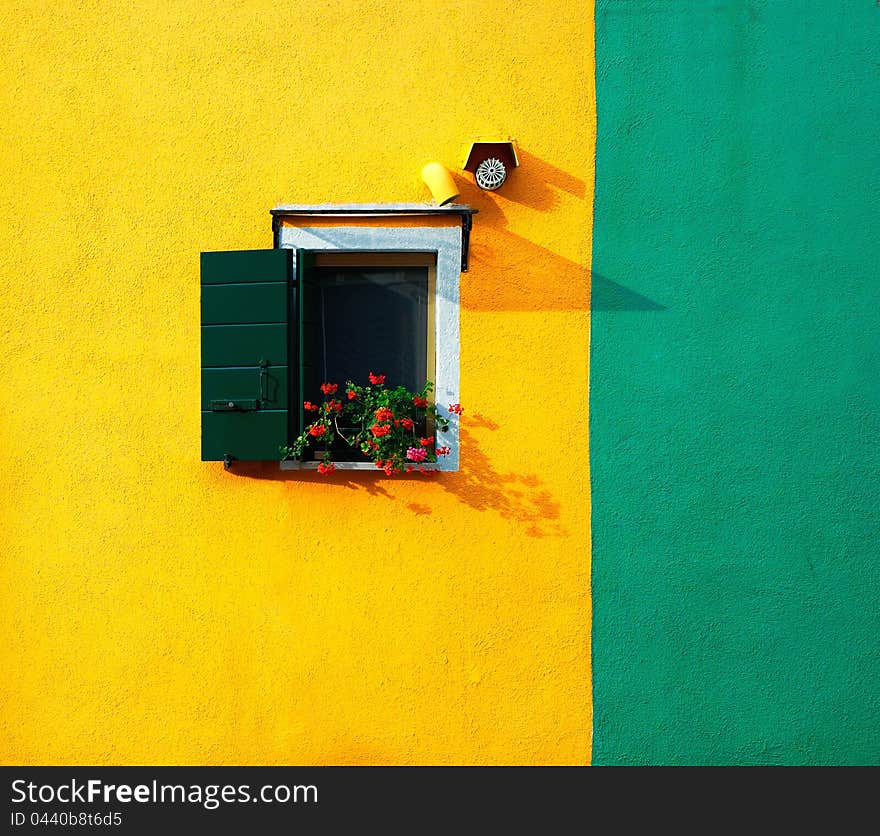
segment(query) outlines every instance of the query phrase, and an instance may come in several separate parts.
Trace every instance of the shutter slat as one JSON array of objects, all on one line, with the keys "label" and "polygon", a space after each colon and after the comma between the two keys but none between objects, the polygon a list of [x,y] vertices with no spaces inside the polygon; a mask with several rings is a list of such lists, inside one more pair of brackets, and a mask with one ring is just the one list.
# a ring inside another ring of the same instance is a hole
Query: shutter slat
[{"label": "shutter slat", "polygon": [[239,461],[279,460],[278,446],[286,444],[288,413],[284,411],[227,412],[202,412],[202,461],[221,461],[227,453]]},{"label": "shutter slat", "polygon": [[273,365],[287,365],[287,325],[283,323],[276,324],[244,325],[210,325],[202,327],[202,367],[240,366],[258,366],[261,359],[266,359]]},{"label": "shutter slat", "polygon": [[225,251],[201,253],[201,283],[205,285],[214,284],[268,282],[287,282],[290,276],[290,251],[281,249],[267,250]]},{"label": "shutter slat", "polygon": [[271,283],[210,285],[203,287],[201,303],[203,325],[214,324],[225,324],[286,323],[288,282],[284,281]]}]

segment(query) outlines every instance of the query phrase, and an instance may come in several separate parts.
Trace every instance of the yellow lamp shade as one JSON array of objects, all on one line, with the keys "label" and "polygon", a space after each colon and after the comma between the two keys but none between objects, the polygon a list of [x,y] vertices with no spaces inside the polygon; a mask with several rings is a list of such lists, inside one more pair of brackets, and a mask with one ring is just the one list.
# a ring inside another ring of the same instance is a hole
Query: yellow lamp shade
[{"label": "yellow lamp shade", "polygon": [[428,187],[438,205],[444,205],[451,202],[457,198],[459,194],[451,174],[440,162],[431,162],[423,167],[421,174],[423,180]]}]

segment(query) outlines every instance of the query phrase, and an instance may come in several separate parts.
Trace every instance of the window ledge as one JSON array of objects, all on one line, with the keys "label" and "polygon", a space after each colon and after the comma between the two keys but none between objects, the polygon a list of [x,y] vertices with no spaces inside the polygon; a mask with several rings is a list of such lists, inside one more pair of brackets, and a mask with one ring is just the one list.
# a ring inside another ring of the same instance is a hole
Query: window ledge
[{"label": "window ledge", "polygon": [[[315,461],[302,462],[291,460],[280,461],[280,470],[285,471],[316,471],[320,462]],[[334,461],[333,464],[337,470],[376,471],[380,471],[373,462],[346,462]],[[444,469],[437,463],[427,463],[421,465],[424,470],[442,471]]]}]

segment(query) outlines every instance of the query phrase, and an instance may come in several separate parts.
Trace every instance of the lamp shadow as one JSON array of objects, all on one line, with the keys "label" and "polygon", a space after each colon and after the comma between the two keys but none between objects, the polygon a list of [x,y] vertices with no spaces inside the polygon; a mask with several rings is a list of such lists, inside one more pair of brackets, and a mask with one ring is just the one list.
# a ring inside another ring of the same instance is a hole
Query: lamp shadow
[{"label": "lamp shadow", "polygon": [[[527,536],[536,538],[565,536],[567,532],[560,523],[560,504],[536,474],[519,471],[507,473],[496,470],[471,429],[460,427],[459,432],[466,467],[457,472],[437,472],[429,476],[418,474],[401,474],[390,477],[379,471],[338,471],[323,476],[314,471],[281,471],[278,462],[235,462],[229,472],[233,477],[297,483],[347,490],[364,491],[373,497],[400,501],[388,488],[391,484],[408,481],[425,482],[451,495],[462,504],[478,512],[493,512],[523,527]],[[493,432],[500,428],[499,424],[483,415],[475,414],[470,421],[473,427]],[[417,516],[430,516],[434,509],[426,502],[409,502],[400,499],[411,513]]]},{"label": "lamp shadow", "polygon": [[585,181],[524,150],[518,147],[517,152],[521,165],[511,171],[503,187],[505,198],[538,211],[550,211],[559,204],[558,192],[565,192],[581,200],[585,199],[587,190]]}]

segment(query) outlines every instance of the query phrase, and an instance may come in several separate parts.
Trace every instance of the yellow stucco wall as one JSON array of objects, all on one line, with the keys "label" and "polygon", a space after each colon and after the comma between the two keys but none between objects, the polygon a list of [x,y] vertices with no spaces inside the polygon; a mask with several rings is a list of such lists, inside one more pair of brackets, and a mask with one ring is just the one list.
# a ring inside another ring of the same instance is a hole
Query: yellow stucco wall
[{"label": "yellow stucco wall", "polygon": [[[5,763],[588,763],[591,738],[588,466],[587,462],[588,280],[595,124],[592,4],[569,0],[438,2],[138,2],[2,3],[2,227],[0,471],[0,628],[0,758]],[[426,481],[389,480],[378,475],[285,476],[264,465],[236,474],[199,461],[199,251],[271,247],[270,207],[281,202],[429,200],[418,173],[429,158],[457,169],[468,141],[493,132],[518,138],[522,165],[500,193],[482,193],[463,176],[461,201],[477,207],[469,272],[461,276],[462,471]]]}]

